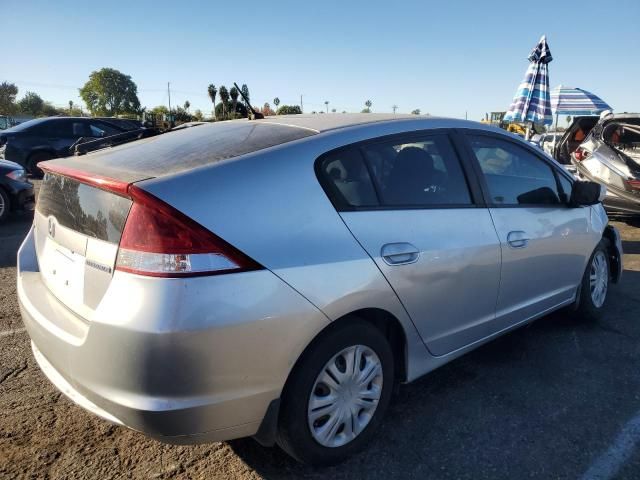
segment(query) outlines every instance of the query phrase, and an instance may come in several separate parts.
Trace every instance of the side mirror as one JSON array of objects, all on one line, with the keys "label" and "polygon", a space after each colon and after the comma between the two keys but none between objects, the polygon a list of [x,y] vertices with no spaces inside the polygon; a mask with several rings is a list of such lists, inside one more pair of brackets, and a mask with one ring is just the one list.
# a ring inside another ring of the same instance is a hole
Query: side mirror
[{"label": "side mirror", "polygon": [[598,183],[589,181],[576,181],[573,185],[570,201],[570,205],[575,207],[582,206],[587,206],[594,205],[603,201],[606,195],[606,187]]}]

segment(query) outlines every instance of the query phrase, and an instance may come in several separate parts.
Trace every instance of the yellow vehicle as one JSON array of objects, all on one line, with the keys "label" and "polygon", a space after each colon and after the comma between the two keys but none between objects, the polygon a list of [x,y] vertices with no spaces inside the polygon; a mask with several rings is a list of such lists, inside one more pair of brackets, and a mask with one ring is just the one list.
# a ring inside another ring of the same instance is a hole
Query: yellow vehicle
[{"label": "yellow vehicle", "polygon": [[493,125],[501,128],[515,134],[523,136],[526,134],[526,127],[518,123],[511,123],[504,121],[504,117],[507,112],[491,112],[490,117],[488,114],[483,120],[482,118],[481,123]]}]

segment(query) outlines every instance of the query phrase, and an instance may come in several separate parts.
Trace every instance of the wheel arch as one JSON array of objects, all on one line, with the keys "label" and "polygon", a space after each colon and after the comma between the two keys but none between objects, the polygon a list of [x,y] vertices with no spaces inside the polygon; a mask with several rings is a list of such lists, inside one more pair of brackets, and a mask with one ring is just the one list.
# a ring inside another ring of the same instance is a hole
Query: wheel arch
[{"label": "wheel arch", "polygon": [[622,251],[621,242],[619,234],[613,226],[607,225],[604,230],[602,237],[605,241],[606,248],[608,253],[611,278],[612,283],[618,283],[621,277],[623,268],[622,259]]},{"label": "wheel arch", "polygon": [[408,366],[408,350],[407,337],[401,322],[396,316],[386,310],[379,308],[362,308],[345,314],[331,322],[316,334],[299,355],[289,372],[281,393],[280,398],[274,399],[269,405],[257,433],[253,436],[262,446],[274,446],[280,411],[280,400],[288,388],[291,379],[298,366],[306,357],[312,346],[330,332],[352,322],[364,322],[370,324],[381,332],[389,342],[393,353],[394,361],[394,375],[396,381],[403,382],[407,380]]}]

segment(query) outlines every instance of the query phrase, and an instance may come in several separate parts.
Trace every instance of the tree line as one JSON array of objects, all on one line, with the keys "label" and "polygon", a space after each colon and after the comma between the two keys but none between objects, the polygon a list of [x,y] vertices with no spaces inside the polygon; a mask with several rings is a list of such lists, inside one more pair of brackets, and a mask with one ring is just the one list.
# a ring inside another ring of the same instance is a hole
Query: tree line
[{"label": "tree line", "polygon": [[[137,92],[137,86],[130,76],[112,68],[103,68],[91,73],[87,82],[79,90],[79,94],[92,116],[143,115],[148,109],[141,106]],[[82,106],[69,102],[69,108],[60,108],[45,100],[35,92],[27,91],[21,99],[17,100],[18,88],[14,83],[4,82],[0,83],[0,114],[8,115],[23,114],[33,116],[47,116],[64,115],[79,116],[84,113]],[[212,116],[214,120],[227,120],[247,117],[250,112],[250,93],[247,85],[243,84],[239,91],[234,84],[230,89],[223,85],[217,87],[212,83],[207,86],[207,94],[212,103]],[[190,113],[190,103],[187,99],[183,105],[169,109],[162,104],[147,111],[155,114],[172,115],[177,122],[184,122],[196,120],[202,120],[206,117],[200,109]],[[253,105],[254,110],[265,115],[301,114],[303,109],[298,105],[280,105],[280,99],[276,96],[273,100],[274,109],[267,101],[260,107]],[[365,100],[362,113],[371,113],[373,104],[372,100]],[[324,103],[328,114],[330,103],[327,99]],[[417,109],[411,112],[419,116],[421,110]],[[397,107],[393,105],[394,114]]]}]

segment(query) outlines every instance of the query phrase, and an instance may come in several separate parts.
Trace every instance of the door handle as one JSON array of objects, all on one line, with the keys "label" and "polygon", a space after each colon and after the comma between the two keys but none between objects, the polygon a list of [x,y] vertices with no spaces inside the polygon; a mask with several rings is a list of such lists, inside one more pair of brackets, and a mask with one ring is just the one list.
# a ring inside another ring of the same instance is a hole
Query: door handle
[{"label": "door handle", "polygon": [[384,262],[390,265],[402,265],[414,263],[418,260],[420,251],[413,245],[409,243],[401,242],[399,243],[391,243],[383,245],[381,249],[381,256]]},{"label": "door handle", "polygon": [[527,235],[524,231],[513,231],[508,233],[507,240],[508,244],[513,248],[525,248],[528,244],[529,239]]}]

